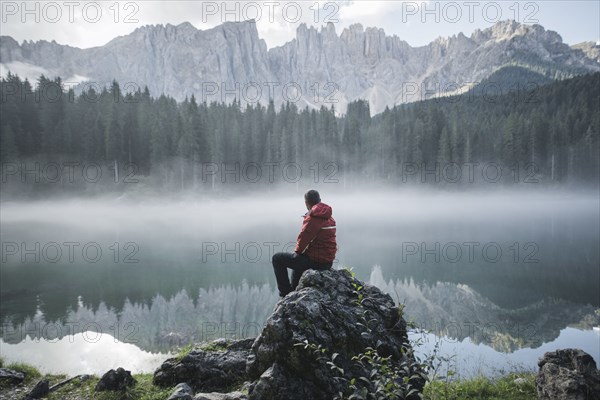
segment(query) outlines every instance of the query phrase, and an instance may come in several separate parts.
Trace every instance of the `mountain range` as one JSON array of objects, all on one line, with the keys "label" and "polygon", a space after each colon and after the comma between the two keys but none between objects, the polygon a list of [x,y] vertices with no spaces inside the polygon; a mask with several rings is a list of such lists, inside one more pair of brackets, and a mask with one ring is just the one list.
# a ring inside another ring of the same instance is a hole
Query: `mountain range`
[{"label": "mountain range", "polygon": [[478,82],[493,80],[494,74],[505,67],[518,67],[529,79],[533,74],[549,81],[600,70],[600,45],[591,41],[570,46],[563,42],[560,35],[537,24],[531,25],[505,19],[484,30],[477,29],[468,38],[462,32],[447,38],[438,38],[425,46],[413,47],[397,36],[389,36],[381,29],[354,24],[338,33],[331,22],[319,29],[302,24],[297,28],[296,38],[281,46],[268,49],[265,41],[260,38],[254,21],[228,22],[210,29],[201,30],[186,22],[179,25],[146,25],[127,35],[114,38],[104,46],[82,49],[43,40],[18,42],[9,36],[0,36],[0,66],[3,77],[8,71],[35,82],[41,73],[51,78],[59,76],[66,82],[78,83],[76,91],[84,87],[83,82],[95,82],[105,86],[115,79],[126,91],[147,86],[153,96],[165,94],[179,100],[194,95],[202,101],[232,101],[235,97],[243,103],[260,101],[263,105],[272,98],[278,105],[287,100],[296,102],[299,107],[335,106],[336,110],[343,113],[348,103],[358,99],[368,99],[372,115],[394,105],[424,99],[426,92],[432,95],[456,94],[476,86]]}]

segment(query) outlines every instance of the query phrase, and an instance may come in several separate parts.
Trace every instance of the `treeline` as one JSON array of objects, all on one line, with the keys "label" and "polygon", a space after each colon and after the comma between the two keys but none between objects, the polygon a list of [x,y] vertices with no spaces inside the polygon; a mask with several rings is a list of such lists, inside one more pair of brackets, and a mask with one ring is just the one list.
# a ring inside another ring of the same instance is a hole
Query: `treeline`
[{"label": "treeline", "polygon": [[[479,87],[475,96],[471,93],[408,104],[388,110],[372,119],[369,129],[372,140],[367,140],[367,148],[361,154],[375,154],[381,165],[372,172],[378,175],[392,180],[405,162],[415,162],[433,170],[436,163],[441,170],[455,163],[463,166],[478,163],[480,168],[499,169],[506,173],[504,182],[585,182],[597,184],[599,176],[600,156],[599,148],[600,112],[600,72],[542,85],[537,83],[515,86],[511,92],[497,96],[493,85],[487,86],[493,90]],[[503,81],[504,88],[509,86]]]},{"label": "treeline", "polygon": [[98,92],[92,87],[76,95],[73,89],[65,90],[61,78],[51,80],[42,75],[33,88],[29,81],[9,73],[1,82],[0,162],[4,163],[33,159],[74,161],[114,167],[116,171],[132,167],[136,175],[169,190],[188,189],[225,180],[229,182],[248,181],[254,183],[258,169],[262,169],[261,182],[294,181],[300,172],[303,177],[322,182],[327,179],[349,183],[361,181],[385,181],[402,184],[408,181],[454,182],[458,168],[475,170],[491,164],[507,172],[502,181],[523,182],[526,178],[544,182],[597,182],[599,165],[600,97],[600,72],[497,96],[467,93],[459,96],[434,99],[397,106],[371,118],[368,101],[357,101],[349,104],[345,115],[337,115],[334,106],[300,110],[293,102],[276,109],[273,103],[242,106],[238,100],[231,103],[198,103],[194,97],[179,103],[167,96],[152,97],[147,89],[124,93],[117,82]]}]

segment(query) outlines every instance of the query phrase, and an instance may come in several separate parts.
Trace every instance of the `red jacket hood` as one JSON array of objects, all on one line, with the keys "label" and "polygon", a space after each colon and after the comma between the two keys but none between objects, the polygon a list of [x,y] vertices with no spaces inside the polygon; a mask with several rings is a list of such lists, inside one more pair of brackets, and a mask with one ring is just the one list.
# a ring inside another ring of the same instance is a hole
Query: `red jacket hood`
[{"label": "red jacket hood", "polygon": [[311,208],[310,212],[310,216],[317,218],[328,219],[332,216],[332,208],[328,205],[324,203],[318,203]]}]

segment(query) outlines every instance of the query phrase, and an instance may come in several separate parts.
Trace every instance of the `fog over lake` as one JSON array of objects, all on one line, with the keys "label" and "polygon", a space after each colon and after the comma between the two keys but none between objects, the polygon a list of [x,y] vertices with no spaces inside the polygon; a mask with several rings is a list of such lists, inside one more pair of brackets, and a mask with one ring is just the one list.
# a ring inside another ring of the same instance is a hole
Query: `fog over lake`
[{"label": "fog over lake", "polygon": [[[138,371],[151,371],[173,351],[189,342],[221,337],[256,337],[279,298],[270,260],[275,251],[292,251],[305,211],[301,188],[285,192],[278,191],[232,196],[201,196],[183,199],[145,198],[64,199],[29,202],[8,200],[0,204],[2,249],[0,318],[3,324],[0,354],[7,359],[32,363],[44,371],[101,373],[116,365]],[[338,254],[333,268],[351,267],[359,277],[389,293],[396,302],[405,303],[405,315],[431,334],[413,333],[426,343],[417,350],[426,353],[441,339],[444,354],[457,354],[457,368],[467,375],[518,364],[532,369],[543,352],[559,347],[580,347],[600,362],[600,307],[599,234],[600,202],[597,191],[524,190],[519,188],[464,192],[396,190],[358,193],[319,188],[323,201],[332,206],[337,225]],[[61,366],[54,365],[52,354],[61,351],[69,355]]]}]

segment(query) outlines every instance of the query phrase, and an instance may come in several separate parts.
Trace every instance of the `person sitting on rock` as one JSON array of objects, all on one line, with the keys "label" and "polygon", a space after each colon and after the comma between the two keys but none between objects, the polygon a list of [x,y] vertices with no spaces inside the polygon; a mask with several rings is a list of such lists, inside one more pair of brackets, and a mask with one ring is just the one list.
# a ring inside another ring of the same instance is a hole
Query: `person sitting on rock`
[{"label": "person sitting on rock", "polygon": [[[287,253],[283,252],[274,254],[272,261],[280,297],[282,298],[296,289],[303,272],[309,269],[326,270],[331,268],[334,260],[337,248],[336,239],[336,223],[332,216],[332,208],[321,201],[319,193],[315,190],[309,190],[304,194],[305,204],[308,211],[304,216],[302,228],[298,236],[294,253]],[[292,269],[292,279],[290,284],[287,268]]]}]

